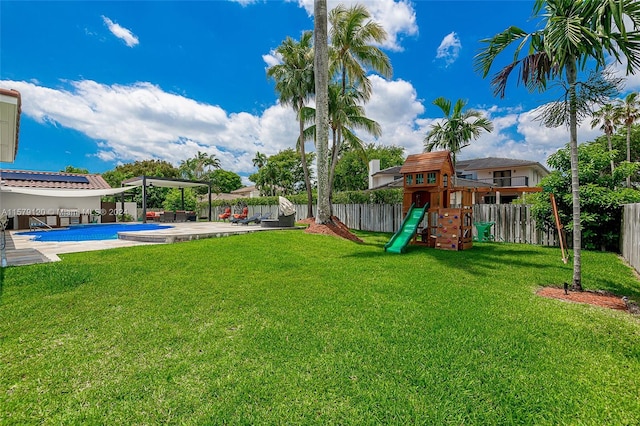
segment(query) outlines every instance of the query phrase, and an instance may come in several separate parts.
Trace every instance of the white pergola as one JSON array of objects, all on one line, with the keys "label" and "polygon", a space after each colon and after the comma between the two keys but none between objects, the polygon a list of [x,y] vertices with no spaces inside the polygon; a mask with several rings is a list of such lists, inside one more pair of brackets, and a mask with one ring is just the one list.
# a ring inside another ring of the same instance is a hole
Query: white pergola
[{"label": "white pergola", "polygon": [[131,178],[121,182],[122,187],[129,186],[142,186],[142,214],[143,222],[146,223],[146,195],[148,187],[162,187],[177,188],[181,190],[182,194],[182,198],[183,210],[184,208],[184,188],[190,187],[205,186],[208,188],[208,199],[209,203],[208,220],[211,221],[212,217],[212,207],[211,186],[210,182],[168,178],[145,176]]}]

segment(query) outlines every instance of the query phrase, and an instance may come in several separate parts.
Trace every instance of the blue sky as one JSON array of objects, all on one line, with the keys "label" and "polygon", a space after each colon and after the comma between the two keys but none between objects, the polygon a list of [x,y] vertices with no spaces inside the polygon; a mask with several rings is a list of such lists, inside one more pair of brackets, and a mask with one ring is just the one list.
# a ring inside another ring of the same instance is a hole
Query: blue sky
[{"label": "blue sky", "polygon": [[[313,1],[205,1],[183,2],[161,1],[94,1],[40,2],[3,0],[0,4],[0,87],[21,91],[23,106],[18,155],[14,164],[0,163],[3,168],[57,171],[71,164],[98,174],[134,160],[163,159],[176,165],[201,150],[219,157],[224,168],[246,177],[254,171],[251,160],[257,151],[270,155],[294,145],[298,130],[293,112],[278,104],[273,82],[266,78],[266,68],[278,61],[273,50],[288,36],[298,39],[302,31],[313,29]],[[548,156],[568,141],[567,129],[545,129],[535,119],[535,109],[556,98],[551,94],[530,94],[522,87],[510,85],[505,99],[494,98],[489,82],[473,70],[473,58],[481,46],[480,39],[490,37],[514,24],[531,31],[538,22],[530,19],[533,1],[406,1],[378,0],[362,2],[390,35],[383,48],[390,58],[395,72],[390,80],[371,73],[373,95],[366,107],[367,115],[381,124],[384,132],[377,140],[362,134],[364,141],[405,147],[405,154],[422,152],[424,136],[442,112],[431,104],[436,97],[468,100],[468,107],[483,111],[493,122],[496,129],[462,150],[459,159],[494,156],[536,160],[544,164]],[[580,141],[591,140],[601,133],[585,123],[578,132]],[[628,79],[625,90],[639,90],[640,79],[636,75]],[[510,58],[506,54],[497,65],[505,65]],[[340,2],[329,0],[330,9]]]}]

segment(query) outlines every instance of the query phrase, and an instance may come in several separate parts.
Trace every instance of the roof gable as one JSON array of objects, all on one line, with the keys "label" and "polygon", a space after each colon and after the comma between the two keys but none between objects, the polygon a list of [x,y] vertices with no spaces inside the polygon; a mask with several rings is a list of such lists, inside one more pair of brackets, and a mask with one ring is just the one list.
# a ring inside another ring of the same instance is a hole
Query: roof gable
[{"label": "roof gable", "polygon": [[449,151],[438,151],[436,152],[427,152],[419,154],[413,154],[408,156],[400,170],[400,173],[405,174],[420,172],[447,170],[453,170],[453,168]]}]

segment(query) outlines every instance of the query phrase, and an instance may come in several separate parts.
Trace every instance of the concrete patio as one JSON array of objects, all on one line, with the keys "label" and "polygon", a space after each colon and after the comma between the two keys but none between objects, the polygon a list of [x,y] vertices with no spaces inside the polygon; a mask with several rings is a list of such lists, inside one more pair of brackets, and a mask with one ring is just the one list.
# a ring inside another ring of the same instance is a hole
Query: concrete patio
[{"label": "concrete patio", "polygon": [[165,244],[209,238],[217,238],[256,232],[279,230],[286,230],[305,229],[300,227],[279,228],[273,227],[264,228],[259,225],[238,225],[225,222],[186,222],[182,223],[171,223],[172,228],[146,231],[130,232],[121,232],[118,239],[110,240],[62,242],[41,242],[32,240],[30,236],[24,235],[19,235],[19,231],[6,231],[6,266],[15,266],[60,261],[59,254],[127,247],[149,244]]}]

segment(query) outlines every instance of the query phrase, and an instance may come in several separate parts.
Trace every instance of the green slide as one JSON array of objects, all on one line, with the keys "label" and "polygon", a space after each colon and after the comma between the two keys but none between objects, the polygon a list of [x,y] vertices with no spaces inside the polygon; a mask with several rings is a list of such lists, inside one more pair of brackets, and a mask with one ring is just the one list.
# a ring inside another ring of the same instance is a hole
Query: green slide
[{"label": "green slide", "polygon": [[428,203],[422,208],[415,208],[413,203],[412,204],[403,222],[398,230],[384,247],[385,251],[395,253],[402,253],[415,234],[417,227],[421,222],[428,208]]}]

